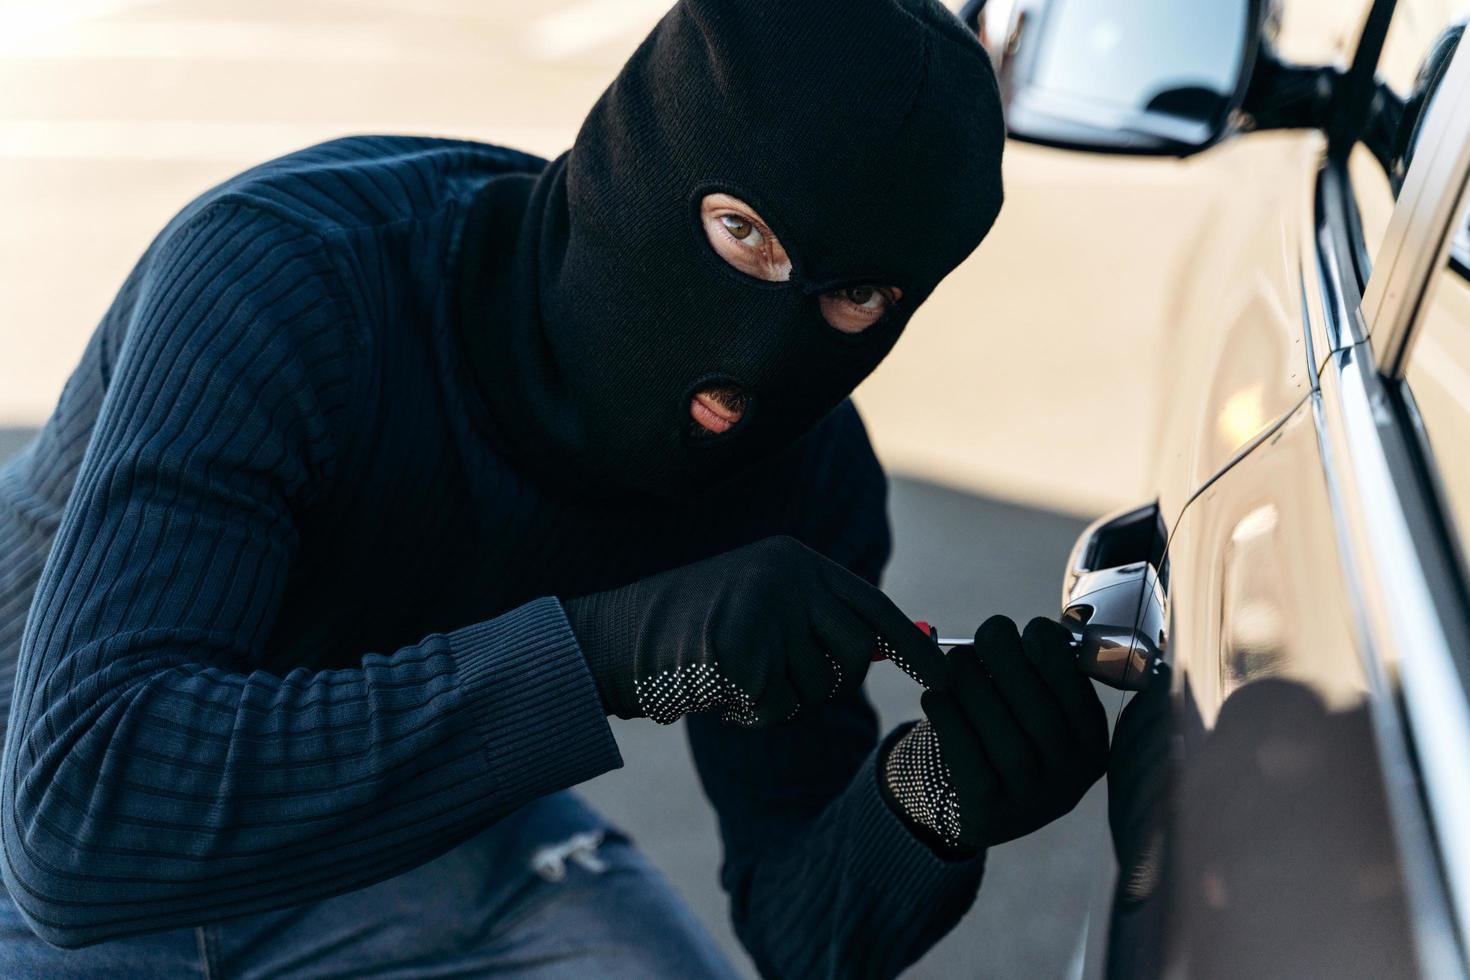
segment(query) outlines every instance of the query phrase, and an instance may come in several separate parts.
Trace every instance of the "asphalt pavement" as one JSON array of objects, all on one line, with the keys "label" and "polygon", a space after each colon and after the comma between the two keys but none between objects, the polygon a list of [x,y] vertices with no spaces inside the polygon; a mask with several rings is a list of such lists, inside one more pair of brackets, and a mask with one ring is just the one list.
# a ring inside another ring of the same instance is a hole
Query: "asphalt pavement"
[{"label": "asphalt pavement", "polygon": [[[895,551],[884,586],[905,612],[938,625],[946,634],[971,632],[988,615],[1001,612],[1021,622],[1034,615],[1056,615],[1062,567],[1083,520],[967,494],[908,479],[893,479],[890,508],[895,532]],[[905,976],[927,980],[959,978],[1060,978],[1068,975],[1081,947],[1096,858],[1106,847],[1106,796],[1100,783],[1072,813],[1034,835],[992,850],[978,901],[958,927]],[[724,895],[716,884],[720,855],[713,814],[701,794],[681,730],[639,721],[614,723],[626,767],[585,784],[583,794],[632,836],[671,880],[722,945],[754,977],[728,925]],[[918,715],[918,687],[887,663],[873,668],[867,686],[886,728]],[[27,430],[0,428],[0,461],[18,449],[30,435]]]}]

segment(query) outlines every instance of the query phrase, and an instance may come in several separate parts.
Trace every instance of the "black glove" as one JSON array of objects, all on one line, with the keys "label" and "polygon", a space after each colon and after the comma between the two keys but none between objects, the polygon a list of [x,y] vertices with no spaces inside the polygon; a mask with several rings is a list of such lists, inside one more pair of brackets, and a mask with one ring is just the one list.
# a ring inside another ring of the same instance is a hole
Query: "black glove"
[{"label": "black glove", "polygon": [[791,538],[775,537],[608,591],[562,602],[608,712],[625,718],[646,717],[667,725],[686,713],[723,705],[725,721],[760,726],[789,719],[804,705],[820,703],[861,684],[878,642],[909,673],[931,683],[939,682],[946,668],[941,653],[880,590]]},{"label": "black glove", "polygon": [[974,645],[951,649],[946,689],[926,691],[921,702],[926,716],[893,743],[883,763],[883,784],[893,805],[926,836],[953,850],[971,852],[1028,834],[1071,810],[1108,766],[1108,732],[1105,712],[1088,678],[1077,670],[1069,634],[1058,624],[1041,618],[1030,621],[1022,637],[1011,620],[998,616],[987,620],[976,633]]}]

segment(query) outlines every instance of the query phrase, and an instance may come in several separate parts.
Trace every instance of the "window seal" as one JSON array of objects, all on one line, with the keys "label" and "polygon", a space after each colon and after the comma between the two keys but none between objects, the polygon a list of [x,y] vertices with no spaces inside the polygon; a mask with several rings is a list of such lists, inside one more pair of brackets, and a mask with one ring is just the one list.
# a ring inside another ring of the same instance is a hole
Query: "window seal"
[{"label": "window seal", "polygon": [[1437,281],[1437,273],[1447,265],[1454,229],[1470,199],[1470,75],[1470,44],[1457,49],[1438,92],[1444,97],[1434,99],[1422,126],[1421,142],[1410,165],[1361,301],[1361,314],[1383,374],[1390,379],[1401,378]]}]

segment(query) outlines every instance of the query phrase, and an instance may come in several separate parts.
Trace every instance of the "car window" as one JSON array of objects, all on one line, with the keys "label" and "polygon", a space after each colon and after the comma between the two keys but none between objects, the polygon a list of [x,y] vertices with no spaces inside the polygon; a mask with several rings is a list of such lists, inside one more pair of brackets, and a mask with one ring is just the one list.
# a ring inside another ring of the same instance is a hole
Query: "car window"
[{"label": "car window", "polygon": [[1470,230],[1463,215],[1450,257],[1438,274],[1427,296],[1428,301],[1406,365],[1406,381],[1428,438],[1429,448],[1453,527],[1457,530],[1462,554],[1470,554],[1470,452],[1465,452],[1470,443]]},{"label": "car window", "polygon": [[1399,0],[1395,8],[1378,66],[1378,78],[1402,98],[1409,98],[1415,87],[1415,81],[1427,53],[1446,28],[1463,18],[1470,6],[1465,0]]},{"label": "car window", "polygon": [[1361,30],[1373,0],[1338,0],[1310,3],[1269,0],[1265,6],[1272,46],[1284,62],[1298,65],[1345,64],[1350,62],[1359,42]]},{"label": "car window", "polygon": [[1357,207],[1360,244],[1366,260],[1361,276],[1365,282],[1382,243],[1395,205],[1396,195],[1385,168],[1368,148],[1361,142],[1352,147],[1348,160],[1348,177]]},{"label": "car window", "polygon": [[1412,158],[1418,126],[1426,115],[1437,70],[1442,70],[1458,39],[1458,29],[1470,12],[1470,0],[1398,0],[1377,67],[1378,90],[1367,131],[1348,157],[1348,177],[1358,209],[1360,246],[1367,259],[1364,279],[1380,249],[1403,177]]}]

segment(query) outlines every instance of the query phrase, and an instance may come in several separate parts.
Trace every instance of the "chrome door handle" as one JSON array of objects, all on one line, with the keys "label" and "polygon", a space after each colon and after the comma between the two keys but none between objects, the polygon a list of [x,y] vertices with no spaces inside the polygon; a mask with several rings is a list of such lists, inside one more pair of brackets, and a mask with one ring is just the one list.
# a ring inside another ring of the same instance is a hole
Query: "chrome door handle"
[{"label": "chrome door handle", "polygon": [[1155,505],[1110,514],[1092,524],[1079,537],[1069,560],[1062,591],[1062,624],[1072,632],[1077,649],[1079,669],[1100,682],[1122,690],[1142,690],[1148,684],[1166,648],[1166,592],[1155,565],[1163,558],[1162,526]]}]

